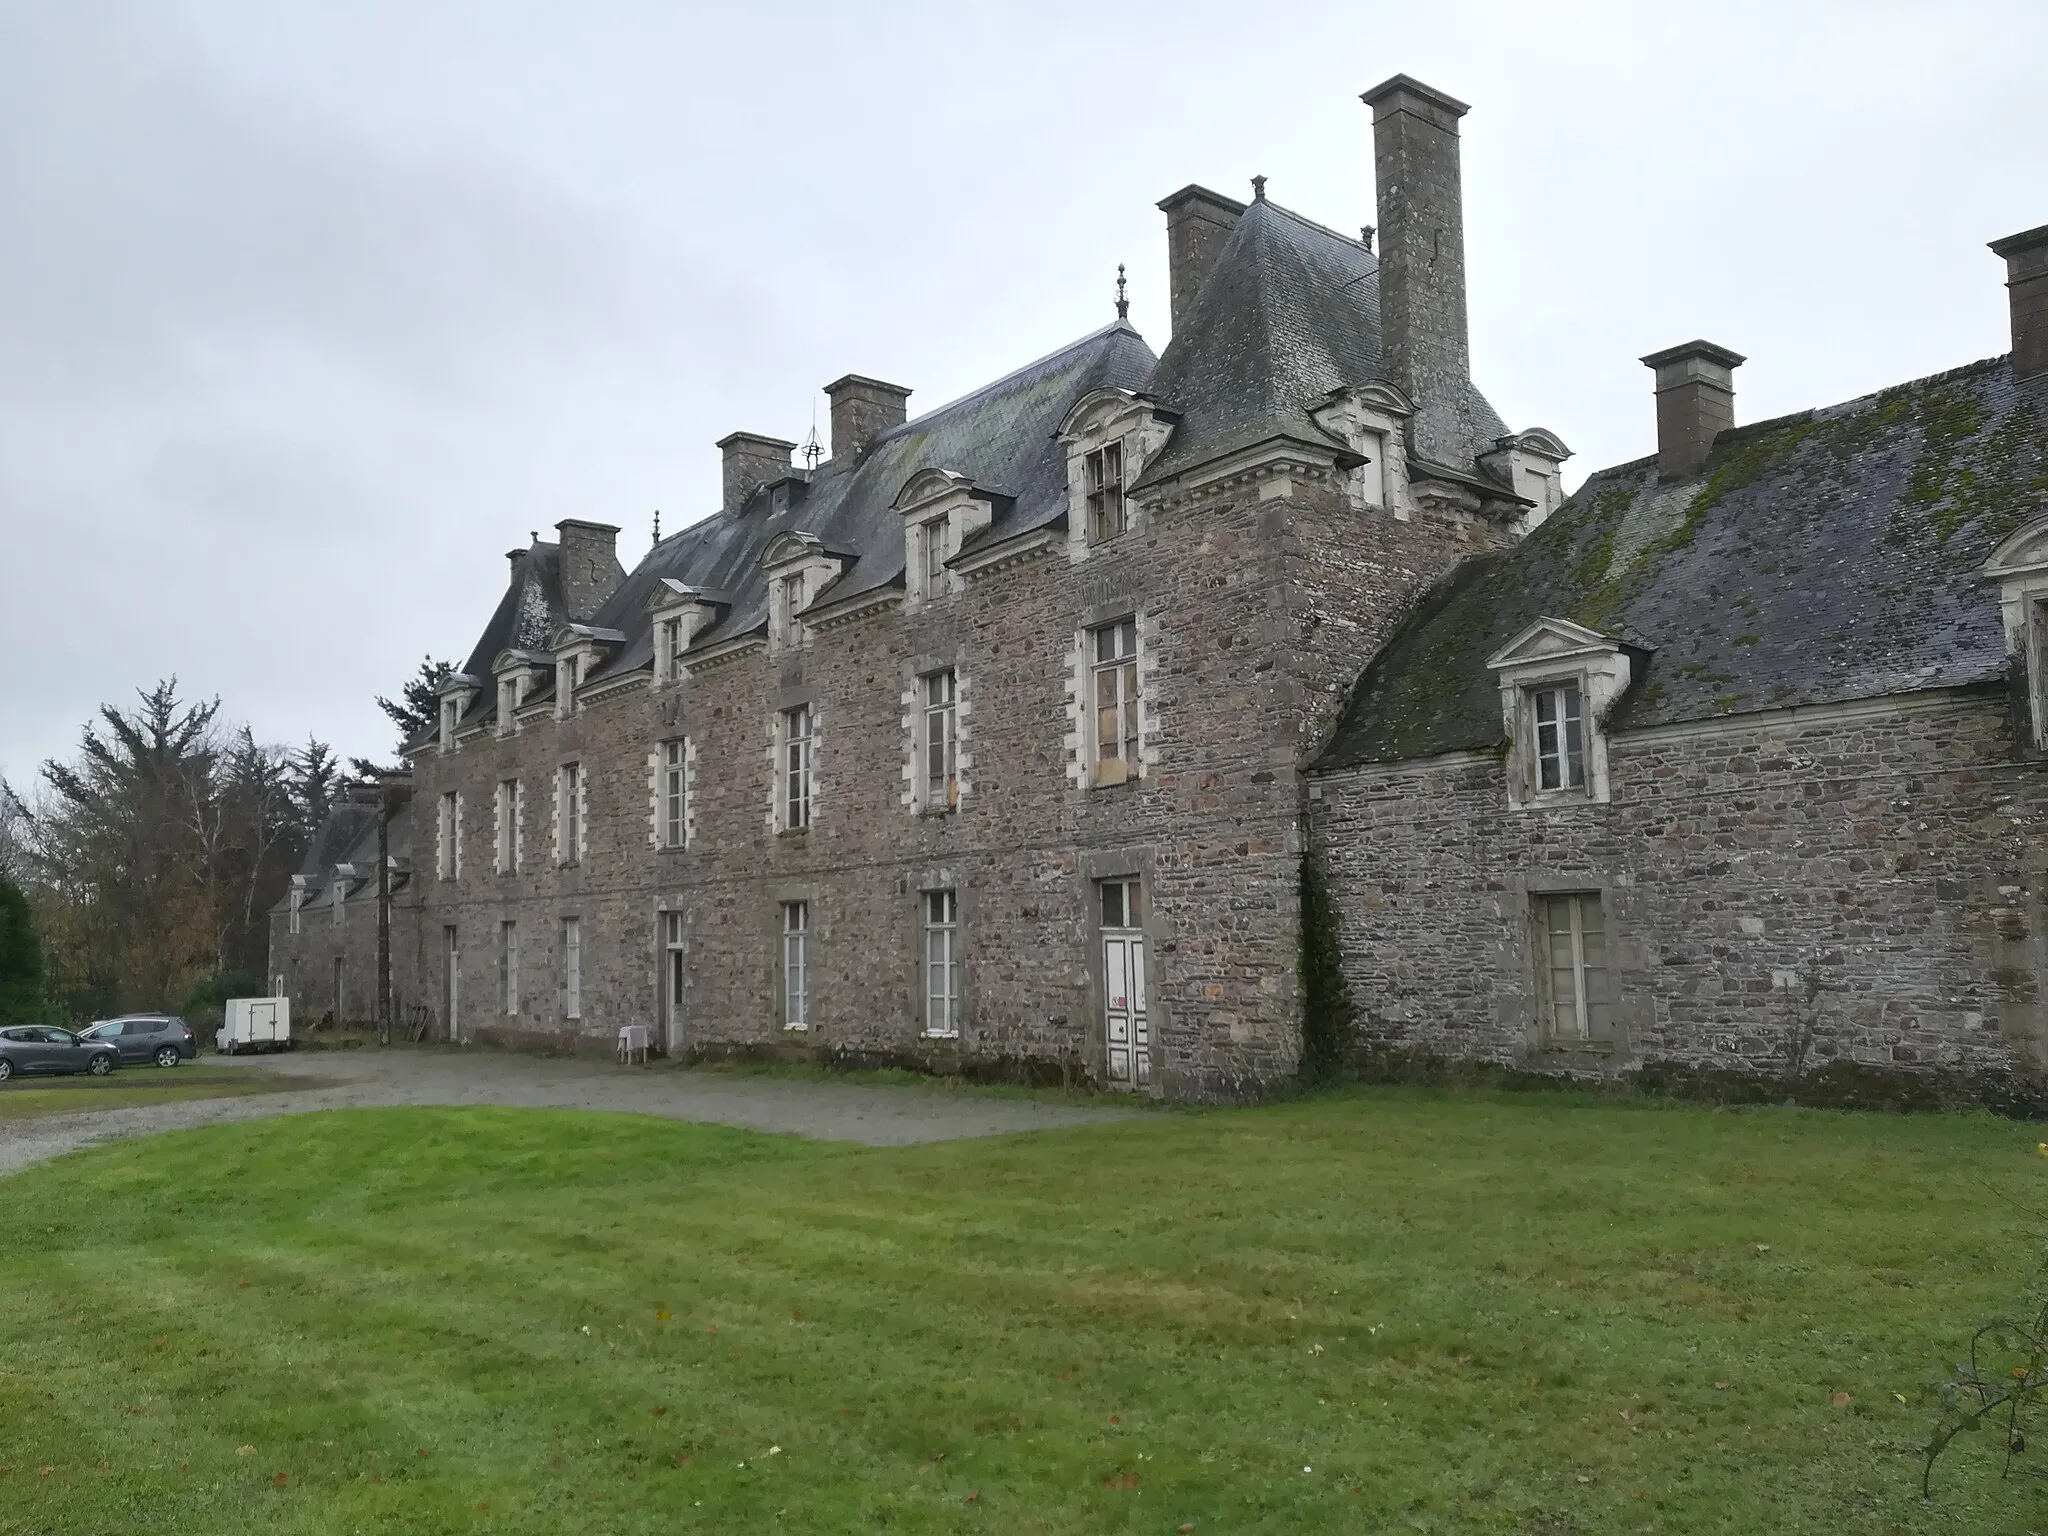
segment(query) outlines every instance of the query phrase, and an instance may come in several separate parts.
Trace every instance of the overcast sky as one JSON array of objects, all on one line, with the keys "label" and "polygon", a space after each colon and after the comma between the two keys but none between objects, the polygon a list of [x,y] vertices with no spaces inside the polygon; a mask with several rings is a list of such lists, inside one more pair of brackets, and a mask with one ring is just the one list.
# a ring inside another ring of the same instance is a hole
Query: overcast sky
[{"label": "overcast sky", "polygon": [[461,660],[503,586],[504,552],[568,515],[618,523],[628,566],[645,550],[654,508],[670,531],[715,509],[718,436],[742,428],[800,440],[823,409],[819,386],[851,370],[905,383],[927,410],[1107,322],[1117,262],[1130,266],[1133,320],[1158,350],[1167,342],[1162,196],[1194,180],[1242,198],[1259,172],[1276,200],[1339,229],[1375,222],[1366,87],[1403,70],[1473,104],[1463,126],[1474,375],[1512,427],[1548,426],[1576,450],[1568,480],[1653,447],[1647,351],[1699,335],[1741,351],[1739,420],[1826,403],[2007,350],[2003,273],[1985,241],[2048,221],[2048,143],[2038,120],[2048,5],[2012,4],[1342,4],[723,5],[539,0],[0,0],[0,647],[0,772],[25,788],[39,760],[69,751],[92,708],[168,674],[280,743],[316,734],[346,753],[386,754],[391,734],[371,699],[397,688],[425,652]]}]

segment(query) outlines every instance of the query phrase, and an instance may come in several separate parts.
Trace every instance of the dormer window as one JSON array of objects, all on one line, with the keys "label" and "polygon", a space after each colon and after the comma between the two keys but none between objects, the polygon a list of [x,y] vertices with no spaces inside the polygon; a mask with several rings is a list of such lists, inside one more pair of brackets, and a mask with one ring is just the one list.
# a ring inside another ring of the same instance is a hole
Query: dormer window
[{"label": "dormer window", "polygon": [[440,709],[440,747],[443,752],[453,750],[461,711],[461,704],[458,698],[451,697],[442,699]]},{"label": "dormer window", "polygon": [[558,658],[556,666],[556,718],[567,719],[574,714],[576,689],[580,680],[580,657],[572,655]]},{"label": "dormer window", "polygon": [[1636,664],[1618,640],[1568,620],[1543,617],[1527,627],[1486,663],[1496,674],[1502,700],[1503,726],[1508,739],[1507,788],[1511,807],[1530,808],[1607,801],[1610,797],[1606,742],[1601,722],[1628,687]]},{"label": "dormer window", "polygon": [[919,529],[919,554],[925,593],[936,594],[944,589],[945,575],[947,521],[942,517],[925,522]]},{"label": "dormer window", "polygon": [[1535,735],[1535,746],[1539,788],[1545,791],[1583,789],[1585,782],[1585,763],[1582,694],[1576,682],[1529,690],[1530,706]]},{"label": "dormer window", "polygon": [[500,680],[498,687],[498,732],[501,736],[511,734],[515,725],[515,714],[519,701],[519,686],[517,678],[508,676]]},{"label": "dormer window", "polygon": [[939,468],[926,468],[913,473],[899,492],[893,505],[903,518],[905,595],[910,607],[946,596],[961,587],[962,577],[950,564],[978,534],[990,527],[999,511],[1011,505],[1010,496],[978,486],[965,475]]},{"label": "dormer window", "polygon": [[659,627],[661,666],[663,681],[676,682],[683,674],[683,658],[687,643],[686,631],[682,619],[674,618],[663,622]]},{"label": "dormer window", "polygon": [[1087,453],[1085,461],[1087,500],[1088,537],[1092,543],[1100,543],[1125,533],[1127,525],[1123,445],[1120,439]]},{"label": "dormer window", "polygon": [[800,615],[805,607],[805,583],[801,573],[791,573],[780,578],[777,584],[777,602],[781,632],[785,643],[793,645],[800,642],[802,635]]},{"label": "dormer window", "polygon": [[2048,753],[2048,517],[2027,525],[2001,543],[1982,569],[1984,579],[1998,583],[2009,664],[2021,697],[2022,729],[2029,733],[2031,750]]},{"label": "dormer window", "polygon": [[681,682],[687,673],[686,655],[699,634],[714,624],[728,605],[725,595],[690,586],[669,577],[658,580],[646,604],[651,617],[653,683],[658,687]]}]

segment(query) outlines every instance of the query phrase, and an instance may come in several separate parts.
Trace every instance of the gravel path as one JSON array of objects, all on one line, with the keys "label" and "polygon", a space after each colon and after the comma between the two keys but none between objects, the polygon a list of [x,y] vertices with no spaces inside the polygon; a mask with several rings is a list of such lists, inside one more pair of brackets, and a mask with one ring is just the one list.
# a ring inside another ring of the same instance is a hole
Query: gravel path
[{"label": "gravel path", "polygon": [[376,1106],[482,1104],[624,1111],[886,1147],[1077,1125],[1129,1117],[1130,1112],[934,1091],[917,1087],[781,1080],[658,1066],[645,1069],[579,1059],[545,1058],[488,1051],[363,1049],[245,1059],[205,1058],[209,1064],[308,1080],[304,1090],[67,1114],[0,1123],[0,1176],[83,1146],[155,1132],[314,1110]]}]

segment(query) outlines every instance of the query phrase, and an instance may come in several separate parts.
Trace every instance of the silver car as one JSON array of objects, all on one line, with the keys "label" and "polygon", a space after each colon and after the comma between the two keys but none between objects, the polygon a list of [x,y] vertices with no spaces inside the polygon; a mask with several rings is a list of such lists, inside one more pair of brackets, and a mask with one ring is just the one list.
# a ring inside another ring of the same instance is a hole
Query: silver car
[{"label": "silver car", "polygon": [[123,1061],[153,1061],[158,1067],[174,1067],[197,1054],[196,1037],[182,1018],[163,1014],[133,1014],[94,1023],[80,1033],[83,1039],[103,1042],[115,1046]]},{"label": "silver car", "polygon": [[86,1073],[102,1077],[119,1065],[119,1052],[111,1043],[86,1040],[68,1030],[48,1025],[19,1025],[0,1029],[0,1083],[17,1073],[32,1074]]}]

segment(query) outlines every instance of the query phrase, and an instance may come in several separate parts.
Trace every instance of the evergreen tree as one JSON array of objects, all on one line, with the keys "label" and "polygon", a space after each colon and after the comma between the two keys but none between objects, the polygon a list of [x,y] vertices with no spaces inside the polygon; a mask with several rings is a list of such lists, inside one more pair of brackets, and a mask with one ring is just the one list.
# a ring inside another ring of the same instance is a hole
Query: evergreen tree
[{"label": "evergreen tree", "polygon": [[451,663],[425,656],[416,675],[405,684],[398,702],[379,695],[376,702],[399,729],[398,750],[402,754],[407,746],[437,724],[439,716],[438,690],[453,670]]},{"label": "evergreen tree", "polygon": [[0,1025],[37,1020],[45,1006],[42,947],[27,897],[13,881],[0,872]]}]

